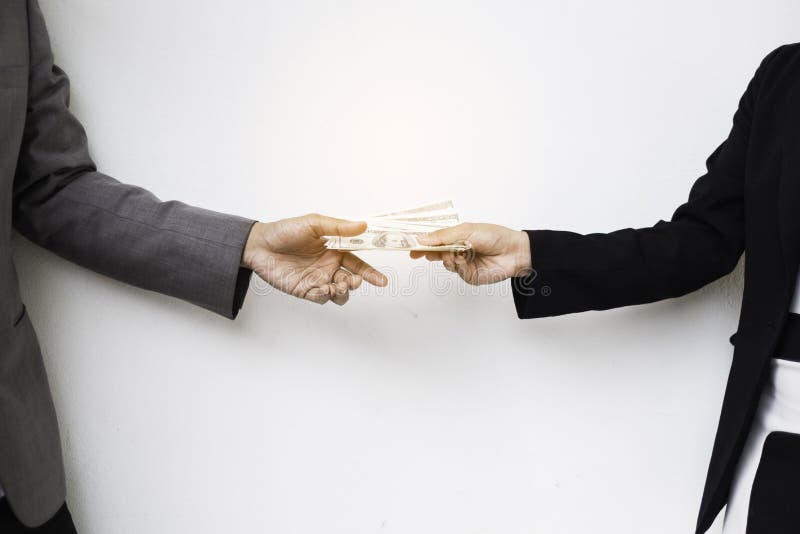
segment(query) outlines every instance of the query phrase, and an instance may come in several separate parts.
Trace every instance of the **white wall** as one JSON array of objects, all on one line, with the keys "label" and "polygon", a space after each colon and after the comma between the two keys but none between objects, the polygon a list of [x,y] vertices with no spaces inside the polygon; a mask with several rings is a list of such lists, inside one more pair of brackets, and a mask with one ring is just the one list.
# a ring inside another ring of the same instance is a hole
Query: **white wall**
[{"label": "white wall", "polygon": [[[40,333],[62,428],[71,507],[82,534],[264,532],[280,534],[460,534],[689,532],[693,528],[731,354],[727,338],[736,327],[742,273],[691,296],[650,306],[527,322],[517,320],[506,284],[472,293],[463,287],[441,288],[445,273],[409,280],[414,265],[402,255],[370,256],[394,274],[391,291],[359,294],[343,309],[306,304],[275,293],[250,294],[238,321],[230,322],[184,303],[124,286],[67,263],[19,239],[17,259],[31,316]],[[790,0],[760,2],[676,0],[665,2],[363,1],[43,0],[58,62],[73,76],[73,107],[88,129],[95,158],[104,172],[150,188],[160,196],[268,220],[314,211],[347,216],[453,197],[466,218],[522,228],[551,227],[595,232],[648,224],[669,217],[728,130],[735,105],[761,58],[778,45],[795,39],[800,4]]]}]

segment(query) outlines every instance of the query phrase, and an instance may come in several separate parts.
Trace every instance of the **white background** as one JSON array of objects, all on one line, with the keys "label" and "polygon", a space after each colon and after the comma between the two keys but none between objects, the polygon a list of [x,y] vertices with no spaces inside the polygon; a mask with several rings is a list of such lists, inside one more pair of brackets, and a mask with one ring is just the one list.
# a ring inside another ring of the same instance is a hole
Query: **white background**
[{"label": "white background", "polygon": [[[742,272],[689,297],[642,307],[534,321],[517,321],[507,284],[472,293],[437,269],[435,281],[400,254],[370,257],[393,275],[391,290],[359,294],[343,309],[300,302],[278,294],[250,295],[235,323],[183,303],[130,288],[74,266],[19,239],[17,259],[28,307],[40,334],[62,429],[71,508],[81,533],[460,534],[691,532],[694,525],[731,354],[727,338],[736,328]],[[58,61],[73,77],[73,109],[86,125],[100,170],[173,199],[266,220],[316,211],[347,217],[453,197],[466,219],[501,223],[516,228],[562,228],[585,232],[651,225],[682,203],[708,155],[726,136],[740,95],[764,54],[795,38],[800,5],[793,0],[637,2],[375,1],[42,0]]]}]

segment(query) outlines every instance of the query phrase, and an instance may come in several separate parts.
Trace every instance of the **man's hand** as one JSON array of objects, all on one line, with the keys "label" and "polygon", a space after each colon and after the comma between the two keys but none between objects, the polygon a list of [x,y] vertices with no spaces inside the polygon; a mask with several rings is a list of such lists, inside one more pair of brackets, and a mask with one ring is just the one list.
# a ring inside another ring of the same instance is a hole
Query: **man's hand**
[{"label": "man's hand", "polygon": [[430,261],[442,261],[446,269],[457,274],[469,284],[478,285],[496,283],[511,277],[526,276],[531,272],[531,254],[529,237],[527,233],[492,224],[483,224],[466,223],[437,231],[418,238],[420,244],[429,246],[446,245],[464,241],[471,243],[471,250],[463,254],[458,254],[451,252],[410,252],[413,259],[425,257]]},{"label": "man's hand", "polygon": [[252,270],[265,281],[277,289],[293,296],[322,304],[330,300],[339,305],[345,304],[349,297],[349,292],[359,287],[363,280],[377,286],[385,286],[389,282],[384,275],[351,253],[326,249],[323,236],[355,236],[365,231],[366,223],[348,221],[314,214],[266,223],[255,223],[248,238],[242,258],[242,265]]}]

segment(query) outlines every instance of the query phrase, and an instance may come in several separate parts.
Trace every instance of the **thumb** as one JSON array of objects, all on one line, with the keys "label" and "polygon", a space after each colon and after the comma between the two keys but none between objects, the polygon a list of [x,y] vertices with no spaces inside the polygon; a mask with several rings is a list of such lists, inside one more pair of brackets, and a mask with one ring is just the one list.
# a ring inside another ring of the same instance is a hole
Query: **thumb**
[{"label": "thumb", "polygon": [[420,245],[433,246],[448,245],[467,240],[471,232],[469,223],[463,223],[456,226],[439,230],[426,234],[420,235],[417,239]]},{"label": "thumb", "polygon": [[309,225],[316,237],[331,236],[342,236],[347,237],[359,235],[365,231],[367,227],[366,222],[357,222],[315,214],[307,216]]}]

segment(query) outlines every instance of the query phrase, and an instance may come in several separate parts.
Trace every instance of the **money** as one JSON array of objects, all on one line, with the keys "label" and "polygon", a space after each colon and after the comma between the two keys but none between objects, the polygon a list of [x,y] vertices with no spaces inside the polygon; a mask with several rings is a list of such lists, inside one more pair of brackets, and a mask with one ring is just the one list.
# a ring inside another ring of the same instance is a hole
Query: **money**
[{"label": "money", "polygon": [[420,245],[414,234],[403,232],[369,232],[353,237],[329,237],[325,246],[330,249],[355,251],[360,250],[389,250],[430,252],[434,251],[445,252],[467,252],[471,247],[467,242],[436,246]]},{"label": "money", "polygon": [[394,211],[365,218],[368,225],[366,232],[357,236],[349,237],[333,236],[327,237],[326,247],[330,249],[355,251],[360,250],[390,250],[427,252],[431,251],[464,253],[472,247],[466,242],[435,246],[421,245],[416,238],[420,235],[457,225],[461,221],[452,201],[444,201],[413,208]]}]

